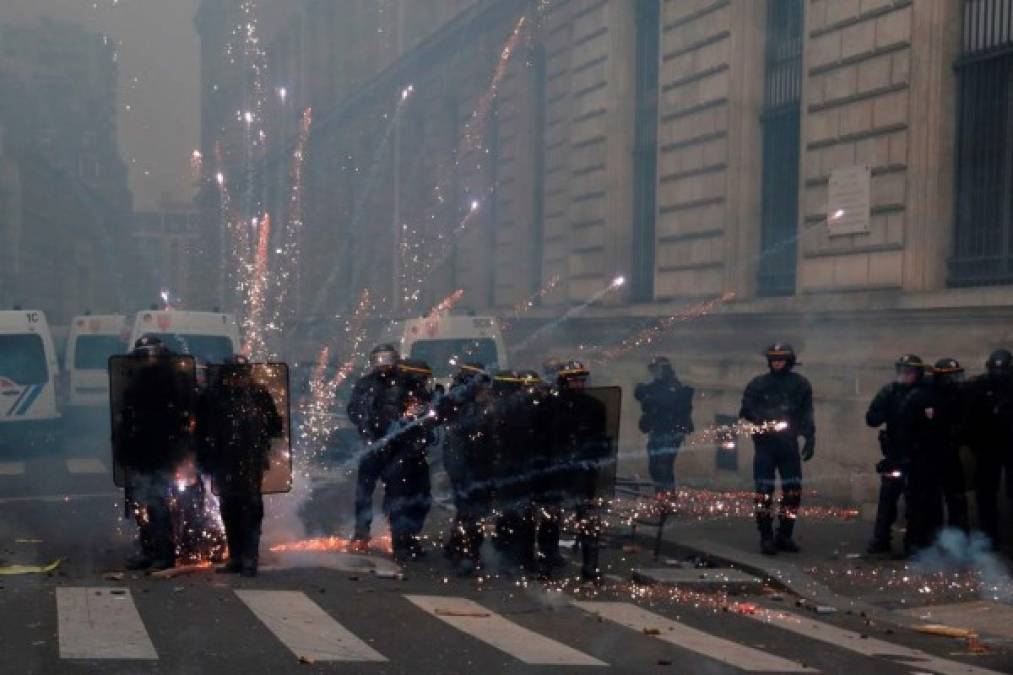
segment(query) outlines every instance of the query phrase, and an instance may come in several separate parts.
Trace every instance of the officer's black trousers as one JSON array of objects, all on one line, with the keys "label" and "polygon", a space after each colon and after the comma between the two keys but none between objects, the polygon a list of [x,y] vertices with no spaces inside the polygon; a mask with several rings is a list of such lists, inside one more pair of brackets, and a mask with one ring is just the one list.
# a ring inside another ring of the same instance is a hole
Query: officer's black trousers
[{"label": "officer's black trousers", "polygon": [[801,489],[802,473],[800,456],[796,441],[790,438],[760,436],[755,439],[754,469],[756,518],[759,531],[764,538],[773,536],[774,496],[776,485],[776,476],[780,476],[782,492],[782,498],[780,506],[778,533],[783,536],[791,538],[801,500]]},{"label": "officer's black trousers", "polygon": [[389,518],[392,537],[395,546],[409,538],[417,537],[421,532],[431,506],[431,493],[430,470],[424,451],[412,447],[396,448],[381,473],[386,486],[384,508]]},{"label": "officer's black trousers", "polygon": [[[1005,453],[1003,448],[993,447],[979,449],[976,455],[975,486],[977,508],[980,529],[988,536],[996,548],[1002,543],[999,530],[999,499],[1003,498],[1013,505],[1013,483],[1010,470],[1013,465],[1009,455]],[[1004,472],[1006,477],[1006,495],[1000,498],[1000,483]]]},{"label": "officer's black trousers", "polygon": [[357,471],[355,501],[355,537],[361,539],[369,539],[373,514],[373,495],[384,468],[385,454],[381,449],[364,449],[363,454],[360,458]]},{"label": "officer's black trousers", "polygon": [[130,474],[130,492],[134,505],[135,518],[138,525],[141,550],[144,555],[153,560],[173,562],[175,558],[175,545],[172,518],[169,501],[169,494],[172,484],[172,478],[166,474]]},{"label": "officer's black trousers", "polygon": [[886,548],[890,545],[892,528],[897,519],[898,513],[898,503],[901,497],[905,493],[907,477],[905,473],[898,477],[883,475],[881,479],[873,538],[873,546]]},{"label": "officer's black trousers", "polygon": [[232,494],[222,495],[220,499],[220,508],[231,560],[239,560],[245,564],[256,564],[259,557],[259,548],[264,511],[262,495],[258,492],[251,494]]},{"label": "officer's black trousers", "polygon": [[931,546],[943,524],[943,495],[942,482],[938,466],[929,461],[914,461],[911,465],[905,493],[907,524],[905,539],[905,549],[909,554]]}]

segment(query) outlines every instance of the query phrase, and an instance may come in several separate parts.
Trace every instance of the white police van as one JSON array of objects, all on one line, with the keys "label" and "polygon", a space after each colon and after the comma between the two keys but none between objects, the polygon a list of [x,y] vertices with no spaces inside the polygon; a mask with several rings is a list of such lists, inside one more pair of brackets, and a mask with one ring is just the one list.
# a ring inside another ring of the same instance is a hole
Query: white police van
[{"label": "white police van", "polygon": [[388,340],[394,342],[403,356],[423,360],[433,369],[435,382],[447,386],[461,363],[478,362],[491,371],[508,368],[507,352],[497,318],[489,316],[461,316],[440,314],[397,322],[390,328]]},{"label": "white police van", "polygon": [[51,332],[44,312],[37,310],[0,311],[0,442],[8,443],[55,440],[60,417],[57,406],[57,381],[59,374],[58,360]]},{"label": "white police van", "polygon": [[108,408],[109,398],[108,360],[111,355],[127,353],[127,337],[126,315],[85,315],[76,317],[70,323],[64,358],[64,371],[66,378],[66,404],[69,412],[82,408]]},{"label": "white police van", "polygon": [[241,348],[238,325],[234,316],[226,313],[189,311],[167,309],[138,312],[134,317],[129,342],[130,349],[141,336],[150,335],[159,338],[166,347],[176,354],[193,355],[199,362],[221,364],[229,357],[238,353]]}]

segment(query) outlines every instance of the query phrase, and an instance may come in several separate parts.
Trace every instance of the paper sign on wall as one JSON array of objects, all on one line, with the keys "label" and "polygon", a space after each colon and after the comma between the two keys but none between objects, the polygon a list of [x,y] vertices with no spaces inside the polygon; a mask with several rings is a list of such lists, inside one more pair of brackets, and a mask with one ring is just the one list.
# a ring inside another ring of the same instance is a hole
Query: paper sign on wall
[{"label": "paper sign on wall", "polygon": [[871,175],[869,166],[853,166],[833,169],[829,178],[828,195],[827,223],[830,236],[835,236],[869,232],[870,224],[870,181]]}]

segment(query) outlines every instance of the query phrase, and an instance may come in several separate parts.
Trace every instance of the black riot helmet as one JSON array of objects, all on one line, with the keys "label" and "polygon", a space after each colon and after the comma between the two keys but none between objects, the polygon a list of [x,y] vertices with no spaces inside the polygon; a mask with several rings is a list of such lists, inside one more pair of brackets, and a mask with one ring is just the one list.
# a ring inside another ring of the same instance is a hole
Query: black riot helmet
[{"label": "black riot helmet", "polygon": [[674,369],[669,358],[662,355],[657,355],[649,363],[647,367],[650,374],[656,379],[669,378],[674,375]]},{"label": "black riot helmet", "polygon": [[784,361],[786,365],[784,370],[787,371],[792,369],[797,363],[797,356],[795,350],[791,345],[786,343],[777,342],[768,346],[764,353],[769,366],[775,361]]},{"label": "black riot helmet", "polygon": [[486,385],[489,381],[489,376],[482,364],[475,362],[469,362],[460,365],[452,380],[452,386]]},{"label": "black riot helmet", "polygon": [[947,357],[938,360],[935,364],[932,371],[934,376],[940,383],[946,384],[959,383],[963,378],[965,370],[957,360],[951,357]]},{"label": "black riot helmet", "polygon": [[371,351],[369,355],[369,363],[372,369],[383,369],[388,370],[396,367],[400,358],[399,352],[395,346],[389,343],[386,343],[375,346]]},{"label": "black riot helmet", "polygon": [[1007,374],[1013,366],[1013,354],[1009,351],[1005,349],[995,349],[989,356],[986,362],[985,367],[989,374],[997,375],[1000,374]]},{"label": "black riot helmet", "polygon": [[915,371],[923,375],[927,366],[919,356],[914,354],[904,354],[895,361],[895,368],[898,373],[905,371]]},{"label": "black riot helmet", "polygon": [[545,379],[549,381],[554,381],[558,375],[559,371],[565,366],[566,361],[557,356],[550,356],[543,361],[542,366],[542,374]]},{"label": "black riot helmet", "polygon": [[423,389],[428,389],[433,377],[433,372],[429,365],[424,361],[417,359],[402,359],[397,362],[395,366],[399,376],[403,377],[410,388],[419,391]]},{"label": "black riot helmet", "polygon": [[590,376],[590,371],[583,362],[576,360],[571,360],[564,365],[557,375],[557,383],[562,388],[580,389],[585,386]]},{"label": "black riot helmet", "polygon": [[132,353],[136,356],[147,356],[151,357],[158,356],[164,356],[171,353],[158,336],[146,334],[138,338],[135,342]]}]

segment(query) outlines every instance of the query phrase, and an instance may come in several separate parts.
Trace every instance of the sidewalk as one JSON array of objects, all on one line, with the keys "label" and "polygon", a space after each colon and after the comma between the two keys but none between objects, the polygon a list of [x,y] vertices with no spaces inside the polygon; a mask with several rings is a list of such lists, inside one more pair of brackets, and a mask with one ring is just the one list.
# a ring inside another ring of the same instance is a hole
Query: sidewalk
[{"label": "sidewalk", "polygon": [[[1013,591],[1007,560],[996,557],[999,580],[994,573],[983,585],[981,575],[968,571],[934,569],[913,561],[867,557],[864,552],[871,533],[871,524],[862,519],[800,518],[795,534],[802,551],[796,554],[762,555],[759,551],[759,538],[753,520],[739,513],[727,517],[692,519],[673,517],[665,528],[664,539],[666,545],[690,550],[715,561],[756,575],[814,605],[833,607],[838,611],[861,615],[871,620],[910,628],[928,623],[943,623],[973,630],[1003,642],[1013,642],[1013,605],[992,601],[997,593],[1008,599]],[[643,534],[650,536],[654,531],[649,527]]]}]

